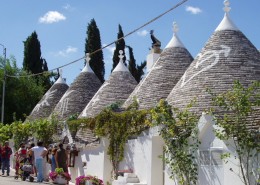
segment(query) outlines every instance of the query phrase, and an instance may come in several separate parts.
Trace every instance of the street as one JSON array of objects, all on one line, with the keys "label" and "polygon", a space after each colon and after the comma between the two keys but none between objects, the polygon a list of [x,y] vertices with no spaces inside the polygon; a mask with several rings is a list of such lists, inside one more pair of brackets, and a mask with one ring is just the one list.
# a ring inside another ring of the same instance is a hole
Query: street
[{"label": "street", "polygon": [[[21,178],[17,179],[18,180],[14,179],[14,172],[12,169],[10,172],[10,176],[5,176],[7,175],[1,176],[0,174],[0,185],[32,185],[32,183],[35,184],[41,184],[36,182],[36,177],[34,182],[29,182],[28,178],[26,181],[22,181]],[[44,183],[40,183],[43,184],[53,184],[48,182],[42,182]]]},{"label": "street", "polygon": [[[35,176],[34,182],[29,182],[29,181],[27,178],[26,181],[22,181],[21,178],[17,179],[14,178],[14,172],[12,169],[10,172],[10,176],[6,176],[6,174],[3,176],[2,177],[0,173],[0,185],[24,185],[43,184],[41,185],[50,184],[54,184],[51,182],[46,182],[38,183],[36,182],[36,178]],[[70,185],[74,185],[73,183],[69,182]]]}]

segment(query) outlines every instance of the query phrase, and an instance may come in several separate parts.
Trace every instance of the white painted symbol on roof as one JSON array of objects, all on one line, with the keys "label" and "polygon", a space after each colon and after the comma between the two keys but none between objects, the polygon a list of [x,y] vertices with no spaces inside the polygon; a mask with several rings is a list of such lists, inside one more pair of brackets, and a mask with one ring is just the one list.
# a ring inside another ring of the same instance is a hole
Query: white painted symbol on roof
[{"label": "white painted symbol on roof", "polygon": [[222,50],[211,50],[206,52],[202,55],[199,55],[197,61],[197,62],[194,67],[196,71],[203,63],[210,60],[211,59],[215,58],[213,62],[208,65],[207,65],[199,71],[191,76],[189,79],[186,79],[187,74],[187,70],[184,74],[181,79],[181,84],[180,86],[181,88],[190,81],[196,76],[203,72],[208,70],[210,69],[218,63],[219,61],[220,54],[223,53],[225,57],[228,57],[230,53],[231,49],[230,47],[223,45],[221,45]]},{"label": "white painted symbol on roof", "polygon": [[62,98],[59,103],[60,105],[59,112],[60,110],[62,117],[65,111],[66,112],[68,109],[69,102],[70,98],[68,97],[71,93],[77,91],[75,90],[70,90],[72,91],[67,91]]}]

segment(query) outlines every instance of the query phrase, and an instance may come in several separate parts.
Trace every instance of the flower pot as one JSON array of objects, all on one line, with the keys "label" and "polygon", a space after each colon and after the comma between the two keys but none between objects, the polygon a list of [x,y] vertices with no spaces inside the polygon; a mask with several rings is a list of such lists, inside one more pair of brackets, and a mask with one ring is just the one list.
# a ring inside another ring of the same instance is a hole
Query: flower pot
[{"label": "flower pot", "polygon": [[62,184],[63,185],[67,184],[67,180],[62,177],[63,176],[58,175],[54,181],[53,182],[53,183],[58,184]]},{"label": "flower pot", "polygon": [[85,183],[85,185],[93,185],[91,181],[87,180]]}]

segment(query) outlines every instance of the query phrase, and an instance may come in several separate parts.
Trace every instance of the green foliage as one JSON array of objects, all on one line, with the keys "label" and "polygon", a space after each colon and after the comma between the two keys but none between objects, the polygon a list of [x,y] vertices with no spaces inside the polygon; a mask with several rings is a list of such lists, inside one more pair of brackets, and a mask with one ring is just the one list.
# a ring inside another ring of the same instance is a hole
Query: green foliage
[{"label": "green foliage", "polygon": [[50,120],[46,119],[40,119],[38,120],[33,121],[29,124],[31,124],[31,126],[33,133],[32,135],[39,140],[43,141],[43,143],[47,146],[53,142],[54,137],[53,137],[57,132],[58,129],[60,129],[61,125],[59,124],[57,120],[53,119]]},{"label": "green foliage", "polygon": [[27,122],[28,123],[23,123],[20,121],[16,121],[14,122],[10,125],[12,134],[13,134],[14,144],[15,149],[18,150],[19,148],[20,143],[24,142],[28,142],[26,141],[28,140],[31,135],[32,137],[32,131],[31,127],[32,127],[31,123]]},{"label": "green foliage", "polygon": [[136,65],[136,63],[133,52],[133,48],[129,46],[125,46],[127,47],[129,51],[129,55],[128,68],[130,72],[137,82],[140,82],[142,78],[142,75],[144,74],[144,70],[143,72],[145,65],[146,67],[146,62],[142,63],[140,64],[142,65]]},{"label": "green foliage", "polygon": [[[29,77],[27,78],[7,78],[6,83],[5,105],[5,109],[4,122],[10,124],[17,119],[24,121],[25,119],[25,115],[29,115],[31,111],[44,94],[44,87],[41,83],[37,83],[37,80],[33,77]],[[8,75],[17,76],[23,75],[27,75],[28,73],[22,70],[17,67],[15,58],[10,56],[10,59],[7,59],[6,66],[6,71]],[[0,69],[0,87],[2,90],[3,69]],[[0,57],[0,65],[2,66],[4,61]],[[16,116],[15,120],[13,116],[14,112]],[[0,101],[2,101],[2,93],[1,95]]]},{"label": "green foliage", "polygon": [[[91,19],[90,23],[88,24],[87,31],[87,36],[85,44],[85,53],[91,53],[101,48],[102,47],[101,43],[100,32],[98,28],[94,19]],[[104,65],[103,52],[102,50],[100,51],[95,53],[91,55],[90,65],[92,69],[95,73],[101,82],[104,82],[105,69]]]},{"label": "green foliage", "polygon": [[[259,115],[260,95],[260,82],[256,81],[247,87],[244,87],[239,81],[235,81],[232,89],[228,91],[218,95],[209,90],[209,92],[212,96],[213,104],[217,107],[214,111],[214,115],[216,116],[216,123],[220,128],[215,130],[216,136],[222,140],[226,141],[231,140],[234,142],[235,147],[239,160],[243,183],[247,185],[251,184],[250,180],[252,176],[252,170],[250,167],[256,158],[260,151],[259,135],[259,120],[255,119],[256,115],[260,116]],[[253,124],[258,125],[258,127],[252,128],[250,130],[250,126],[255,125]],[[226,160],[229,156],[224,156]]]},{"label": "green foliage", "polygon": [[149,127],[150,123],[148,117],[149,111],[145,110],[137,110],[138,106],[136,106],[136,101],[131,107],[124,112],[119,112],[119,103],[115,103],[110,105],[94,118],[81,119],[75,120],[68,120],[69,129],[73,132],[77,130],[82,127],[88,128],[95,131],[93,132],[98,136],[103,136],[108,138],[110,142],[108,148],[108,154],[110,158],[113,168],[113,178],[116,178],[116,173],[118,169],[119,162],[123,160],[124,156],[125,143],[129,137],[135,135],[139,135],[143,131]]},{"label": "green foliage", "polygon": [[114,44],[116,44],[113,56],[113,64],[111,72],[112,72],[119,62],[119,60],[120,60],[118,56],[119,56],[119,51],[121,50],[123,51],[124,59],[123,57],[123,62],[126,66],[125,48],[125,43],[124,38],[123,40],[124,34],[121,26],[119,23],[118,30],[117,39],[121,39],[119,40]]},{"label": "green foliage", "polygon": [[197,184],[197,177],[198,173],[197,168],[197,164],[195,160],[195,156],[200,143],[197,138],[197,129],[196,125],[198,121],[198,117],[194,114],[189,111],[189,109],[193,103],[187,106],[187,108],[183,110],[180,110],[176,108],[172,108],[165,100],[161,100],[157,106],[153,109],[151,111],[153,123],[154,126],[163,126],[160,133],[165,143],[165,149],[164,147],[165,156],[163,156],[163,160],[164,160],[171,170],[171,178],[177,180],[179,184],[186,185],[193,184]]},{"label": "green foliage", "polygon": [[[24,40],[24,52],[23,69],[29,73],[35,74],[40,73],[41,73],[44,71],[48,71],[48,68],[47,63],[45,59],[41,57],[41,47],[39,39],[38,41],[38,36],[36,32],[35,31],[28,37],[27,38],[25,42]],[[46,91],[51,87],[50,76],[51,78],[50,74],[46,73],[46,75],[40,75],[33,77],[37,79],[37,83],[45,85],[44,86]]]},{"label": "green foliage", "polygon": [[12,138],[12,134],[10,125],[5,125],[2,123],[0,123],[0,140],[2,145],[5,141],[7,141]]}]

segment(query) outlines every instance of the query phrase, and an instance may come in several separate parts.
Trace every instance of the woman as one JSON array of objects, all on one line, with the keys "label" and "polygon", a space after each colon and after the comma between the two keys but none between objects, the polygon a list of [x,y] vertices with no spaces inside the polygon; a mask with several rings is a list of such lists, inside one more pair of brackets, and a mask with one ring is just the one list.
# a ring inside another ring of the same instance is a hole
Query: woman
[{"label": "woman", "polygon": [[28,149],[28,153],[27,153],[30,163],[32,164],[35,175],[36,177],[37,175],[37,171],[35,166],[35,162],[32,150],[31,149],[36,146],[35,145],[34,143],[31,143]]},{"label": "woman", "polygon": [[35,160],[34,160],[36,165],[37,173],[38,171],[37,176],[37,182],[43,182],[45,176],[44,171],[44,159],[47,154],[48,151],[47,150],[43,145],[43,142],[42,141],[38,141],[37,146],[36,146],[31,149],[33,153]]},{"label": "woman", "polygon": [[57,168],[63,168],[64,173],[65,172],[68,172],[67,162],[68,158],[66,150],[63,148],[63,144],[61,142],[59,145],[59,149],[57,151],[55,155],[56,164]]},{"label": "woman", "polygon": [[51,151],[51,171],[54,172],[55,172],[56,167],[57,169],[55,156],[57,151],[58,150],[57,145],[54,145],[54,147]]}]

